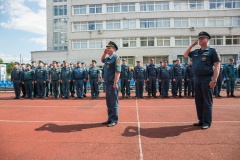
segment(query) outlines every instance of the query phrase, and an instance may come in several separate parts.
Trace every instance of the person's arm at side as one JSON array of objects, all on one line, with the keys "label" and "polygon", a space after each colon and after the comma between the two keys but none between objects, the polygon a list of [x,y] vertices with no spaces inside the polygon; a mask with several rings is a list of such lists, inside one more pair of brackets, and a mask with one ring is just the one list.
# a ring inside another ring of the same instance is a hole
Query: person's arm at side
[{"label": "person's arm at side", "polygon": [[215,68],[214,69],[212,82],[211,80],[209,84],[210,88],[214,88],[216,85],[217,79],[219,74],[220,68],[220,62],[215,62],[214,65]]}]

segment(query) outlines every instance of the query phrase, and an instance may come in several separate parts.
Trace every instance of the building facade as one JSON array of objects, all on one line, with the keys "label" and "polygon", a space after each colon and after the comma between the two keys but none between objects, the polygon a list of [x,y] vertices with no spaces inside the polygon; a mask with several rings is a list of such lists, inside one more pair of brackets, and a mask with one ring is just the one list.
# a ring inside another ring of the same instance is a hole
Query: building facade
[{"label": "building facade", "polygon": [[119,47],[118,55],[127,59],[129,65],[135,65],[135,60],[141,60],[144,64],[149,63],[150,58],[154,58],[157,65],[162,60],[167,59],[170,63],[179,57],[183,63],[189,60],[183,57],[183,53],[190,44],[196,40],[199,32],[203,31],[207,31],[212,37],[210,45],[218,50],[222,57],[223,64],[228,62],[229,57],[234,57],[237,61],[240,54],[240,0],[197,0],[193,1],[181,0],[111,0],[113,1],[105,0],[47,0],[47,51],[33,51],[31,54],[33,60],[38,60],[40,59],[49,63],[53,60],[67,60],[76,63],[76,61],[83,61],[89,65],[92,59],[96,59],[98,66],[101,66],[100,58],[108,41],[113,40]]}]

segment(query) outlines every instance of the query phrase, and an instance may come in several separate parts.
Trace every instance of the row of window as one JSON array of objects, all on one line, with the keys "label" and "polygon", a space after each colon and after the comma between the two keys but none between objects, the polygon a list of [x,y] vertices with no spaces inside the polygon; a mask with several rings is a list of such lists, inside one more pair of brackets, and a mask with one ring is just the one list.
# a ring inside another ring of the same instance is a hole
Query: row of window
[{"label": "row of window", "polygon": [[[142,12],[157,11],[179,10],[203,10],[204,8],[204,1],[200,0],[193,0],[189,1],[174,1],[173,4],[173,9],[171,9],[170,10],[171,2],[165,1],[145,2],[140,2],[140,7],[139,9],[135,8],[137,7],[136,3],[122,3],[106,4],[106,12],[108,13],[129,12],[134,12],[138,11],[138,10]],[[92,5],[76,5],[72,7],[72,14],[74,15],[85,14],[89,14],[104,13],[103,10],[102,4],[96,4]],[[209,5],[208,9],[223,9],[236,8],[240,8],[240,0],[211,0],[205,5]]]},{"label": "row of window", "polygon": [[[160,46],[158,47],[167,46],[188,46],[195,41],[196,41],[197,37],[142,37],[138,38],[131,38],[113,39],[113,40],[118,46],[123,47],[154,47]],[[106,40],[105,43],[104,42],[104,40],[99,39],[95,39],[93,40],[75,40],[72,42],[72,46],[73,50],[76,50],[90,48],[103,48],[106,46],[103,44],[105,44],[110,40]],[[210,40],[210,44],[213,45],[240,45],[240,36],[213,36]]]},{"label": "row of window", "polygon": [[[111,30],[127,29],[146,28],[168,28],[172,27],[177,28],[200,27],[211,27],[232,26],[240,26],[240,17],[222,17],[218,18],[174,18],[171,22],[171,18],[148,19],[132,20],[122,20],[100,21],[78,22],[73,22],[72,27],[73,32],[79,31],[96,30],[104,30],[102,29]],[[175,24],[170,24],[173,23]],[[56,28],[58,27],[53,27]]]},{"label": "row of window", "polygon": [[54,3],[59,2],[67,2],[67,0],[53,0]]}]

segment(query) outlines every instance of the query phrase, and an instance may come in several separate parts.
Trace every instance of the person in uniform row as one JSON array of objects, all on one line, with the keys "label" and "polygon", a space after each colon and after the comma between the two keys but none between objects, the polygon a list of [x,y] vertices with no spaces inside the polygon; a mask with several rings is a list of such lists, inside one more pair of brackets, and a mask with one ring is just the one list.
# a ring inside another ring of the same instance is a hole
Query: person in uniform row
[{"label": "person in uniform row", "polygon": [[[38,84],[34,83],[33,95],[36,99],[37,95],[37,85]],[[37,69],[36,62],[37,61],[32,61],[31,64],[31,68],[35,73],[36,67]]]},{"label": "person in uniform row", "polygon": [[37,97],[40,98],[45,99],[46,92],[45,94],[46,89],[47,73],[46,69],[43,67],[43,63],[40,59],[39,61],[39,64],[35,71],[35,72],[34,76],[35,74],[34,81],[35,79],[35,84],[37,84],[37,95],[38,93]]},{"label": "person in uniform row", "polygon": [[16,62],[14,64],[14,68],[11,73],[11,81],[13,81],[13,85],[15,94],[15,99],[20,99],[20,91],[21,75],[21,70],[18,68],[19,64],[20,63]]},{"label": "person in uniform row", "polygon": [[[158,88],[160,95],[158,96],[162,96],[162,91],[161,88],[162,90],[161,83],[162,83],[158,78]],[[159,73],[163,65],[161,60],[160,62],[160,65],[157,69],[157,73]]]},{"label": "person in uniform row", "polygon": [[137,62],[137,66],[134,67],[133,80],[134,78],[135,83],[136,93],[136,97],[139,98],[143,98],[143,90],[144,82],[146,78],[146,73],[145,69],[141,66],[141,62],[139,61],[135,61]]},{"label": "person in uniform row", "polygon": [[98,67],[96,67],[96,63],[98,63],[94,60],[92,60],[92,65],[89,69],[88,74],[88,81],[90,82],[91,90],[91,98],[93,98],[98,99],[99,95],[99,89],[98,85],[100,82],[100,72]]},{"label": "person in uniform row", "polygon": [[[71,95],[71,97],[76,97],[74,96],[75,94],[75,83],[74,83],[72,78],[71,77],[70,86],[70,90],[69,88]],[[70,68],[71,76],[74,68],[74,66],[72,62],[71,61],[70,64]]]},{"label": "person in uniform row", "polygon": [[189,81],[187,81],[186,73],[186,69],[189,65],[188,61],[187,63],[186,61],[184,71],[184,77],[183,75],[184,79],[184,96],[187,96],[187,92],[189,89]]},{"label": "person in uniform row", "polygon": [[[175,87],[175,81],[173,81],[173,77],[171,76],[172,77],[171,82],[171,89],[172,97],[175,93],[174,89]],[[173,71],[173,67],[176,63],[176,60],[173,60],[172,62],[173,64],[171,68],[171,74]]]},{"label": "person in uniform row", "polygon": [[[216,84],[219,73],[220,67],[220,55],[218,55],[215,49],[210,47],[209,44],[211,37],[207,32],[203,31],[198,34],[198,40],[191,44],[185,52],[183,57],[188,57],[192,58],[193,66],[194,78],[195,98],[196,108],[197,112],[198,122],[193,124],[195,126],[201,126],[202,129],[207,129],[211,126],[212,122],[212,103],[213,105],[212,99],[213,91],[212,91]],[[201,48],[191,51],[194,46],[198,44],[198,42]]]},{"label": "person in uniform row", "polygon": [[49,80],[50,72],[50,68],[48,67],[48,63],[44,63],[44,67],[46,70],[47,74],[46,85],[46,89],[45,94],[46,92],[46,97],[49,97],[50,93],[50,85]]},{"label": "person in uniform row", "polygon": [[[237,80],[238,73],[237,68],[234,64],[234,59],[232,58],[229,59],[229,63],[230,64],[226,65],[225,70],[226,74],[225,75],[227,86],[227,97],[235,97],[234,92],[235,81]],[[231,94],[231,95],[229,94],[230,92]]]},{"label": "person in uniform row", "polygon": [[65,60],[64,59],[63,64],[64,65],[61,69],[60,77],[60,81],[62,85],[62,93],[63,93],[62,97],[65,99],[69,99],[69,92],[70,94],[69,90],[71,78],[72,77],[71,74],[70,68],[71,67],[67,66],[67,61]]},{"label": "person in uniform row", "polygon": [[77,98],[83,99],[84,91],[84,81],[87,81],[87,74],[86,69],[81,66],[81,62],[79,60],[77,63],[77,67],[73,69],[72,73],[72,77],[73,81],[75,84],[77,96]]},{"label": "person in uniform row", "polygon": [[175,82],[173,97],[176,97],[178,92],[179,92],[179,97],[182,97],[182,82],[184,82],[184,69],[182,65],[180,63],[180,59],[177,59],[176,62],[175,66],[174,64],[173,67],[172,72],[173,82]]},{"label": "person in uniform row", "polygon": [[163,65],[158,71],[158,81],[161,82],[161,94],[162,92],[161,97],[164,98],[169,98],[168,94],[169,88],[169,83],[172,77],[171,70],[171,69],[168,65],[168,61],[166,60],[163,61]]},{"label": "person in uniform row", "polygon": [[156,93],[156,86],[157,72],[157,68],[156,68],[154,63],[154,59],[153,58],[150,60],[150,64],[147,66],[146,71],[146,79],[148,82],[148,98],[151,98],[152,95],[154,98],[157,98]]},{"label": "person in uniform row", "polygon": [[34,78],[34,74],[35,74],[34,70],[31,69],[31,65],[29,64],[27,64],[27,67],[25,71],[23,72],[22,77],[22,83],[25,87],[26,91],[26,98],[32,99],[33,97],[33,90]]},{"label": "person in uniform row", "polygon": [[[22,94],[21,98],[25,98],[26,96],[26,89],[24,84],[20,83],[20,87],[22,91],[23,95]],[[21,75],[23,75],[26,70],[25,63],[22,63],[21,66]]]},{"label": "person in uniform row", "polygon": [[87,97],[86,94],[87,90],[87,86],[88,76],[87,77],[88,73],[88,70],[87,70],[85,62],[81,62],[81,66],[84,68],[86,75],[87,76],[85,81],[83,82],[84,86],[84,88],[83,97]]},{"label": "person in uniform row", "polygon": [[120,76],[121,84],[121,88],[122,98],[125,98],[125,92],[126,94],[126,98],[129,98],[130,96],[130,79],[129,66],[127,64],[126,59],[122,59],[121,72]]},{"label": "person in uniform row", "polygon": [[[120,58],[115,54],[118,49],[118,47],[114,42],[110,41],[106,47],[106,48],[103,53],[101,59],[103,64],[104,63],[105,64],[104,77],[106,88],[106,98],[107,110],[108,116],[107,121],[106,121],[101,124],[105,125],[105,123],[108,127],[112,127],[115,126],[118,122],[118,110],[119,106],[118,101],[118,83],[120,76],[121,71]],[[108,57],[105,56],[109,55],[108,56]]]},{"label": "person in uniform row", "polygon": [[186,71],[185,76],[186,74],[186,79],[185,83],[188,82],[188,97],[192,96],[193,98],[194,96],[194,75],[193,70],[192,59],[190,59],[190,64],[186,67]]},{"label": "person in uniform row", "polygon": [[49,78],[50,88],[49,93],[51,97],[53,94],[53,89],[52,91],[53,86],[52,88],[52,82],[50,80],[50,72],[53,67],[51,63],[49,66]]},{"label": "person in uniform row", "polygon": [[61,71],[59,67],[58,69],[55,59],[52,63],[53,68],[51,69],[50,74],[50,81],[52,84],[53,95],[53,99],[57,99],[59,98],[60,86],[59,88],[60,82],[60,75]]}]

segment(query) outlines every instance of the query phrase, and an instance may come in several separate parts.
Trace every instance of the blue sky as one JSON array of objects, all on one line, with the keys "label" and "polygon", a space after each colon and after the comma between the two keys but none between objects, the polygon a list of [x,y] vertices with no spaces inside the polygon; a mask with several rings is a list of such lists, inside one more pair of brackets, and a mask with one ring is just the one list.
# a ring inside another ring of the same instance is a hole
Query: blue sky
[{"label": "blue sky", "polygon": [[20,53],[25,63],[30,61],[31,57],[31,51],[46,50],[46,0],[0,0],[0,57],[6,62],[16,61],[20,61]]}]

